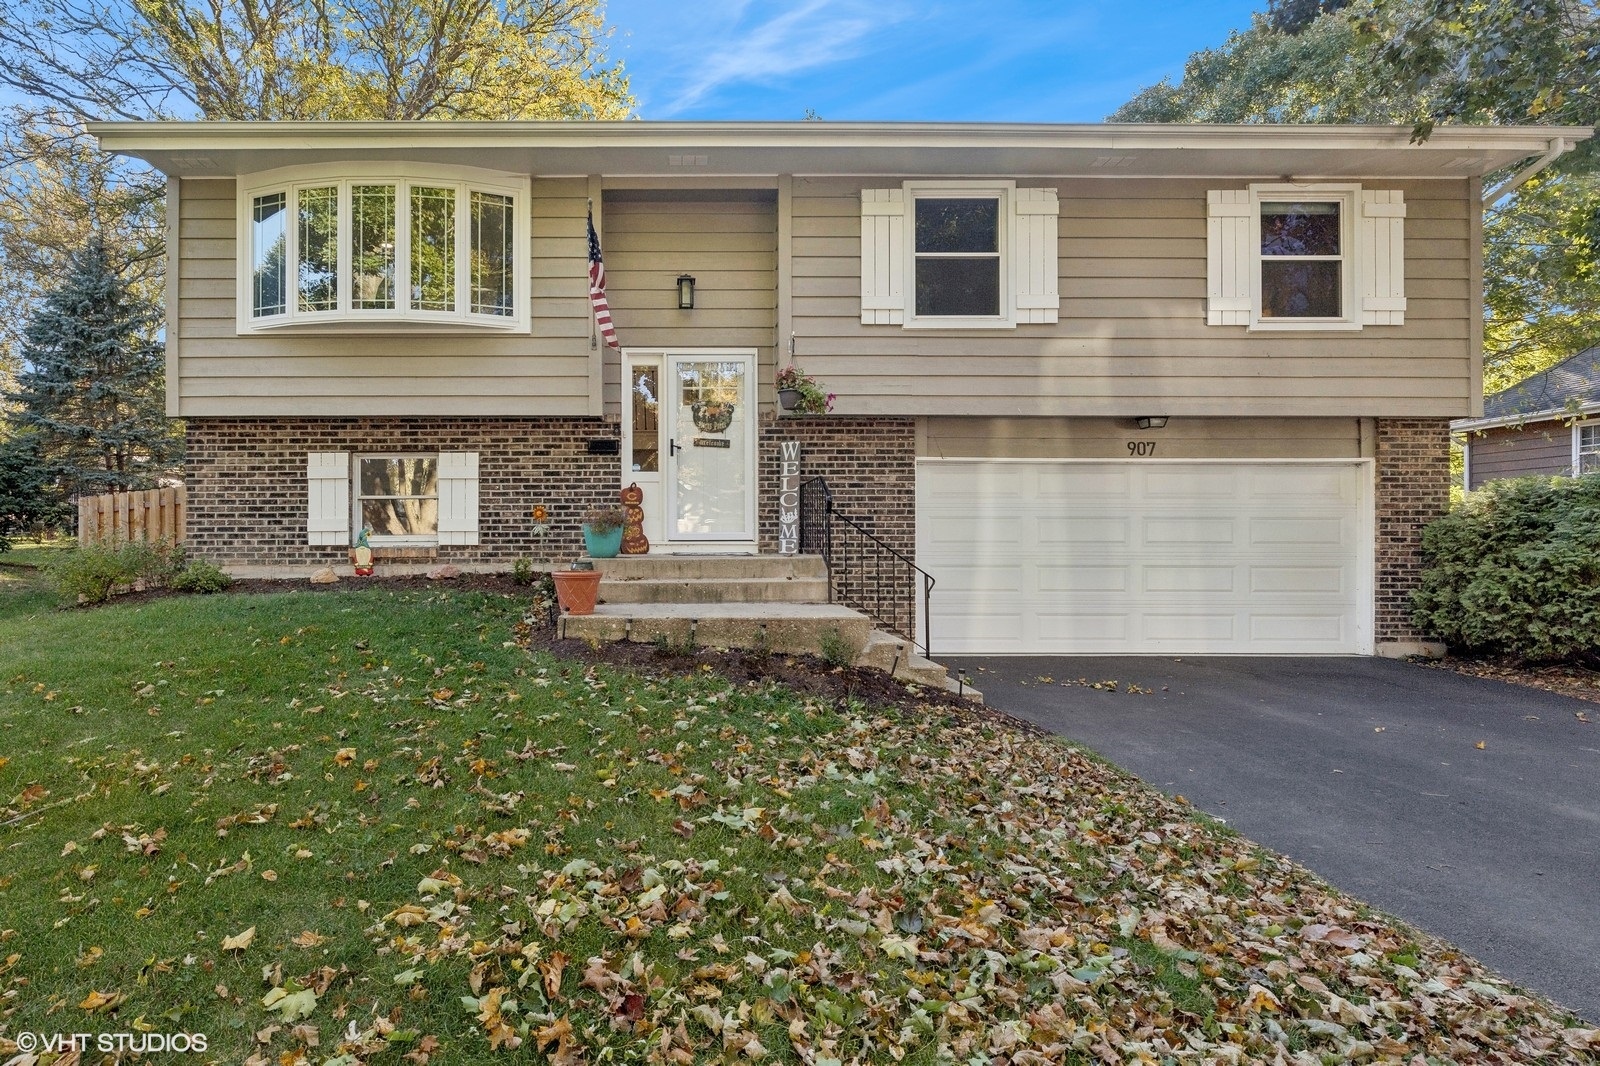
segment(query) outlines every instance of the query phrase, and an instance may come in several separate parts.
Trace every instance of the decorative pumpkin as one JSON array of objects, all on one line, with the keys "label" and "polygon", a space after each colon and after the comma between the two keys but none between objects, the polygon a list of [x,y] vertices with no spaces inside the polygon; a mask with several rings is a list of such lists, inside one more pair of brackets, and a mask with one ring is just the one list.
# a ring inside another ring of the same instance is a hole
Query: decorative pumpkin
[{"label": "decorative pumpkin", "polygon": [[619,497],[624,509],[625,516],[621,552],[625,555],[638,555],[647,554],[649,550],[649,542],[642,529],[643,515],[642,505],[644,492],[635,482],[619,491]]}]

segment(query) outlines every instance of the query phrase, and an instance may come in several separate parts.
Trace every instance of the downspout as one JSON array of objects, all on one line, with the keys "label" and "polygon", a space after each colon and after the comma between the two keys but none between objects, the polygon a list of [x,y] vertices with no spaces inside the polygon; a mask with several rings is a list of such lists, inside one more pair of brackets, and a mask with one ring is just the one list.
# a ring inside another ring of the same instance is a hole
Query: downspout
[{"label": "downspout", "polygon": [[1491,208],[1501,200],[1520,187],[1566,152],[1577,146],[1575,142],[1569,142],[1563,138],[1555,138],[1550,141],[1547,151],[1531,163],[1516,172],[1503,182],[1482,194],[1482,205],[1486,208]]}]

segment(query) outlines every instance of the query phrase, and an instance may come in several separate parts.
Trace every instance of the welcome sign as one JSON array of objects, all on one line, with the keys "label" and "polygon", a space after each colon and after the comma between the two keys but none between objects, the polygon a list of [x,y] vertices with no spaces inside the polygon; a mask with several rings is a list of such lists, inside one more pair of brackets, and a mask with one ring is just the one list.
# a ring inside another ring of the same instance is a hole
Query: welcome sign
[{"label": "welcome sign", "polygon": [[779,445],[780,451],[779,490],[779,555],[792,556],[799,552],[800,524],[799,489],[800,485],[800,446],[798,441],[781,441]]}]

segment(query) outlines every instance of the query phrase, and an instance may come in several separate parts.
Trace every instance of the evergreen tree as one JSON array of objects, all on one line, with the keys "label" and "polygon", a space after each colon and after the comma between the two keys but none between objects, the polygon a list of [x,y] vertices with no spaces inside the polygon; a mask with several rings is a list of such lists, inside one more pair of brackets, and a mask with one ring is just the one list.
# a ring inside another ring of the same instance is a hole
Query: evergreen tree
[{"label": "evergreen tree", "polygon": [[0,553],[11,548],[11,538],[37,524],[51,525],[61,516],[49,498],[48,485],[39,458],[37,446],[32,438],[0,440]]},{"label": "evergreen tree", "polygon": [[153,487],[162,476],[172,473],[182,458],[182,440],[163,408],[164,347],[156,338],[162,315],[152,303],[135,295],[116,270],[105,241],[93,236],[84,247],[72,255],[60,284],[46,293],[40,309],[25,328],[21,354],[25,364],[8,399],[15,407],[10,419],[15,433],[34,442],[42,471],[60,498]]}]

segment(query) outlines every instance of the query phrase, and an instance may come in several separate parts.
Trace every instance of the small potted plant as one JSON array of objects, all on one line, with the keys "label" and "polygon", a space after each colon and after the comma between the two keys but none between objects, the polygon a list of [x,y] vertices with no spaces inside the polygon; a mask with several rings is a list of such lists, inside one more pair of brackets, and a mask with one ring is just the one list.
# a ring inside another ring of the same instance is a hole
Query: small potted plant
[{"label": "small potted plant", "polygon": [[780,369],[776,378],[777,394],[780,406],[786,411],[808,414],[821,414],[830,412],[836,395],[827,392],[809,375],[800,370],[796,365],[791,364]]},{"label": "small potted plant", "polygon": [[583,532],[587,553],[592,558],[614,558],[619,554],[623,535],[623,527],[626,517],[624,509],[619,504],[608,504],[591,508],[583,516]]}]

